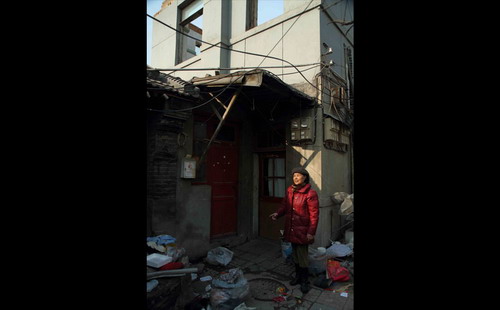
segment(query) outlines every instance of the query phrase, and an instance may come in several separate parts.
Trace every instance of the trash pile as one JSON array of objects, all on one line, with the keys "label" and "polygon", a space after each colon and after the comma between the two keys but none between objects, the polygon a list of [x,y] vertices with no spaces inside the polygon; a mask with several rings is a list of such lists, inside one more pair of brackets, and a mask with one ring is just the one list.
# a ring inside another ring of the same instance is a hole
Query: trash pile
[{"label": "trash pile", "polygon": [[[221,309],[256,309],[247,307],[244,302],[250,295],[250,286],[241,269],[235,268],[224,269],[230,263],[233,257],[234,253],[230,250],[224,247],[217,247],[208,251],[205,262],[216,267],[220,271],[217,275],[200,277],[194,284],[200,288],[195,299],[190,302],[187,308],[192,309],[218,310]],[[197,278],[192,278],[193,281]]]},{"label": "trash pile", "polygon": [[208,251],[206,259],[207,263],[214,265],[220,265],[227,266],[230,262],[231,261],[234,254],[233,252],[228,249],[224,247],[217,247]]},{"label": "trash pile", "polygon": [[217,277],[212,280],[212,288],[210,292],[210,300],[211,306],[215,309],[233,309],[241,304],[250,294],[250,286],[241,269],[237,268],[233,268],[221,273]]},{"label": "trash pile", "polygon": [[353,260],[354,250],[354,234],[353,230],[354,214],[354,195],[343,192],[337,192],[330,198],[334,203],[340,206],[339,213],[343,219],[343,223],[338,231],[344,231],[338,241],[331,241],[330,247],[319,247],[317,248],[309,247],[309,273],[316,276],[313,285],[320,288],[330,290],[336,282],[346,282],[350,280],[354,274],[354,264]]},{"label": "trash pile", "polygon": [[154,290],[159,284],[158,278],[183,276],[188,273],[193,272],[197,272],[197,268],[186,268],[189,264],[189,258],[185,254],[185,249],[177,246],[175,238],[169,235],[161,235],[154,237],[148,237],[146,242],[147,248],[147,253],[146,262],[148,267],[147,280],[147,291],[148,293]]}]

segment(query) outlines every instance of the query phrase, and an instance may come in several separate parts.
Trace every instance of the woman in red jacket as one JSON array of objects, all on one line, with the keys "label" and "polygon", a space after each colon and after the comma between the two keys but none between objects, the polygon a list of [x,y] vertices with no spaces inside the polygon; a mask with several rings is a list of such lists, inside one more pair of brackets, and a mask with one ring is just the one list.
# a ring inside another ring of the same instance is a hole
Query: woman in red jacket
[{"label": "woman in red jacket", "polygon": [[317,192],[310,187],[309,180],[309,174],[303,167],[296,167],[292,171],[293,184],[287,190],[281,206],[278,211],[270,215],[273,221],[282,216],[285,216],[284,240],[292,243],[292,257],[295,264],[296,276],[290,283],[292,285],[301,284],[301,290],[305,295],[310,289],[308,279],[308,267],[309,263],[308,256],[308,245],[313,243],[317,227],[319,214],[319,205]]}]

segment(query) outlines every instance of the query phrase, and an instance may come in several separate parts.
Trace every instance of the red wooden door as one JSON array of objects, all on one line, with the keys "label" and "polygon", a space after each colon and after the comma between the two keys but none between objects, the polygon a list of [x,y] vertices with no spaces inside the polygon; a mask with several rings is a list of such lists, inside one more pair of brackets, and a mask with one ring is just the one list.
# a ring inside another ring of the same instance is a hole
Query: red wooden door
[{"label": "red wooden door", "polygon": [[[237,212],[238,190],[238,131],[236,125],[225,124],[214,142],[211,146],[207,154],[207,181],[212,187],[211,220],[211,237],[216,237],[235,234],[237,233]],[[211,133],[215,128],[216,124],[212,124]]]}]

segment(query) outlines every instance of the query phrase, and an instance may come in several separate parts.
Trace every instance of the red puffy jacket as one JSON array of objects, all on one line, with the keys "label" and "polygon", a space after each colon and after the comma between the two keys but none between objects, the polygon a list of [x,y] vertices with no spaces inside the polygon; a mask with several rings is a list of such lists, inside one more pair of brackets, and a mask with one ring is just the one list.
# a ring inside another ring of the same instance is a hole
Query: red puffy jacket
[{"label": "red puffy jacket", "polygon": [[277,217],[285,216],[284,241],[300,244],[310,244],[314,242],[314,240],[309,241],[307,238],[307,234],[315,235],[318,223],[319,213],[319,205],[317,192],[311,188],[311,184],[306,184],[304,187],[294,192],[292,186],[288,187],[285,197],[283,199],[281,207],[277,211]]}]

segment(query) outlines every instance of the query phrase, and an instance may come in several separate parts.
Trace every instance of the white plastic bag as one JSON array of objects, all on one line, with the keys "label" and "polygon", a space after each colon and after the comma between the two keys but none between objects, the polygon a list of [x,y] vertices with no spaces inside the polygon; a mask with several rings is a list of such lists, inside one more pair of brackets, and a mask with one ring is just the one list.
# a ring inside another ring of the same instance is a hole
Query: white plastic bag
[{"label": "white plastic bag", "polygon": [[332,201],[336,204],[341,204],[349,195],[348,193],[344,192],[335,192],[331,198]]},{"label": "white plastic bag", "polygon": [[331,257],[343,257],[352,254],[352,249],[348,246],[344,244],[338,243],[332,243],[332,245],[326,249],[326,256]]},{"label": "white plastic bag", "polygon": [[353,199],[354,199],[353,194],[351,194],[345,198],[340,207],[340,214],[343,215],[348,215],[354,212]]},{"label": "white plastic bag", "polygon": [[206,260],[209,264],[216,265],[223,265],[225,266],[229,264],[229,263],[232,259],[234,253],[228,249],[223,247],[218,247],[208,251]]}]

